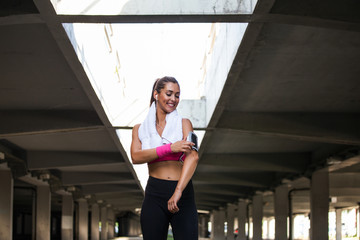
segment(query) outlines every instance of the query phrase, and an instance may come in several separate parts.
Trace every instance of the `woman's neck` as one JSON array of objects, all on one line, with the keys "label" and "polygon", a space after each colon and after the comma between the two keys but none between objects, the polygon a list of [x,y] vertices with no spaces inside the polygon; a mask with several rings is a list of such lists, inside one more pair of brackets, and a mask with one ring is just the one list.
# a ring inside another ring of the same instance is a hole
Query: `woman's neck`
[{"label": "woman's neck", "polygon": [[166,119],[166,113],[163,111],[159,109],[157,109],[156,114],[156,123],[159,124],[165,123]]}]

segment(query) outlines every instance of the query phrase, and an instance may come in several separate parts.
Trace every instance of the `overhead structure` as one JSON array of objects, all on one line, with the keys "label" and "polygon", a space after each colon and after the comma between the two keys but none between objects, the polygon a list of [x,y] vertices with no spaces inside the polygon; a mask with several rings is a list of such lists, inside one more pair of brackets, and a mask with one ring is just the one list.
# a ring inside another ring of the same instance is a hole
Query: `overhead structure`
[{"label": "overhead structure", "polygon": [[[19,2],[6,1],[0,9],[0,153],[0,162],[6,162],[12,171],[16,186],[35,185],[47,182],[55,195],[68,194],[112,207],[117,211],[133,211],[141,206],[143,190],[124,149],[70,42],[62,24],[75,22],[90,23],[148,23],[171,22],[241,22],[249,24],[227,72],[223,89],[205,128],[206,132],[200,150],[200,163],[193,178],[198,209],[211,211],[242,200],[252,200],[255,195],[261,193],[269,204],[265,207],[265,215],[274,216],[273,198],[266,195],[285,183],[298,192],[292,199],[294,212],[305,213],[310,212],[310,179],[317,170],[329,171],[329,196],[338,199],[330,203],[330,208],[356,206],[360,195],[359,175],[360,171],[360,69],[359,65],[360,47],[360,5],[356,0],[338,1],[302,1],[274,0],[244,1],[237,5],[232,1],[216,1],[221,5],[193,6],[187,1],[178,1],[174,8],[167,8],[165,1],[161,3],[161,12],[157,12],[149,5],[138,13],[134,7],[137,1],[129,1],[127,6],[119,6],[124,12],[97,12],[101,7],[100,1],[74,12],[56,12],[66,1],[27,0]],[[208,11],[200,12],[205,6]]]}]

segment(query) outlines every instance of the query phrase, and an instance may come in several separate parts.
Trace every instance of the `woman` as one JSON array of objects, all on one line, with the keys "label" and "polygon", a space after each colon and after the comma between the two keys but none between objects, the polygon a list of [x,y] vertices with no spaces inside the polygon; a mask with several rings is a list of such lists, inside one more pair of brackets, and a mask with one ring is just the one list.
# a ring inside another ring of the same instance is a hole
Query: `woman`
[{"label": "woman", "polygon": [[145,197],[142,208],[141,215],[141,224],[144,240],[166,240],[169,226],[171,224],[175,240],[189,240],[198,239],[198,227],[197,210],[195,204],[193,188],[191,180],[198,163],[198,153],[192,149],[193,143],[185,140],[189,132],[194,130],[190,120],[181,118],[177,113],[176,109],[179,102],[180,92],[180,88],[176,79],[172,77],[164,77],[157,80],[154,84],[151,97],[149,113],[143,123],[134,126],[132,134],[131,155],[133,164],[139,164],[148,163],[149,178],[145,192]]}]

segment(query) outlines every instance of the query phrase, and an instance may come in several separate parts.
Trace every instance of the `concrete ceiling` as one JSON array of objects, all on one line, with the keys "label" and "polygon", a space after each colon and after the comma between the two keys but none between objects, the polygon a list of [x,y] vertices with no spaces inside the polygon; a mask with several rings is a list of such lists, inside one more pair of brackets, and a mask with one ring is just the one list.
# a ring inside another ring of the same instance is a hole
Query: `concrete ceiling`
[{"label": "concrete ceiling", "polygon": [[[339,200],[330,207],[345,207],[357,205],[360,197],[360,124],[360,14],[360,4],[356,0],[338,1],[311,1],[259,0],[253,15],[239,15],[107,16],[57,16],[49,2],[36,0],[19,2],[5,1],[0,12],[0,116],[0,148],[15,176],[29,182],[44,173],[50,173],[53,192],[72,186],[76,187],[75,197],[91,195],[91,201],[102,200],[121,210],[131,210],[141,206],[143,194],[138,180],[113,127],[109,122],[61,24],[65,22],[209,22],[217,21],[230,22],[249,22],[248,27],[231,68],[221,96],[209,124],[201,146],[199,166],[193,178],[198,209],[209,210],[235,203],[239,198],[250,199],[258,191],[264,192],[266,201],[265,214],[271,215],[273,211],[271,191],[284,182],[301,191],[293,192],[294,212],[309,212],[309,194],[310,178],[313,171],[323,168],[330,171],[330,195]],[[337,161],[338,165],[330,165],[329,159]]]}]

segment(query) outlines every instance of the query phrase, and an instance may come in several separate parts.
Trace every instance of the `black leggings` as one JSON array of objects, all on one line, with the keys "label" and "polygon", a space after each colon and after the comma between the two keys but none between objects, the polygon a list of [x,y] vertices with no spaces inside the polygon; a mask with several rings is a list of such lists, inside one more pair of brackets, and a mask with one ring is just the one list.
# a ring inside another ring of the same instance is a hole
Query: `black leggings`
[{"label": "black leggings", "polygon": [[167,203],[173,194],[178,181],[161,180],[150,176],[147,185],[145,192],[145,198],[143,202],[141,214],[141,226],[144,240],[165,240],[167,239],[169,224],[170,222],[173,232],[174,240],[198,240],[198,220],[197,211],[195,203],[192,182],[190,181],[184,190],[181,198],[178,203],[179,210],[180,211],[174,214],[170,213],[167,207]]}]

